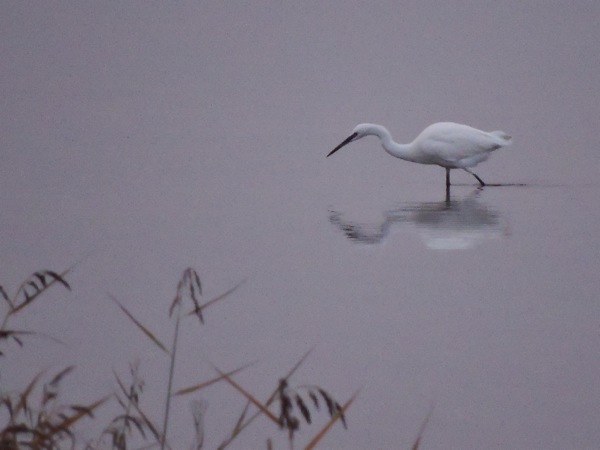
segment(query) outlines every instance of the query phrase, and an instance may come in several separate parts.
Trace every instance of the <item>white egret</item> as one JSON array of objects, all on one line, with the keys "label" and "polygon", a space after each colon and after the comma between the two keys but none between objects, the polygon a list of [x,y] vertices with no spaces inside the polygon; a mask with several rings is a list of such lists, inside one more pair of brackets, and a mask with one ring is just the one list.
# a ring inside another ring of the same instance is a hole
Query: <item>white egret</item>
[{"label": "white egret", "polygon": [[512,137],[502,131],[486,132],[466,125],[448,122],[433,123],[426,128],[409,144],[400,144],[394,141],[389,131],[381,125],[366,123],[359,124],[354,129],[352,134],[331,151],[327,156],[328,157],[346,145],[368,135],[373,135],[379,138],[385,151],[395,157],[408,161],[423,164],[438,165],[446,169],[446,188],[450,187],[450,169],[462,169],[474,176],[483,187],[485,182],[477,175],[469,169],[486,160],[494,150],[511,144]]}]

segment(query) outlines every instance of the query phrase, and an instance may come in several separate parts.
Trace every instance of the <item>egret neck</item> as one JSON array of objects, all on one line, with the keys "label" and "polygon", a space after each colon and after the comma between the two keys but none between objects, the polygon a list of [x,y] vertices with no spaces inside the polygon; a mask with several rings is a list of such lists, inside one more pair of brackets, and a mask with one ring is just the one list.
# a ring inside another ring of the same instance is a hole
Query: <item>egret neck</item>
[{"label": "egret neck", "polygon": [[364,135],[374,135],[380,138],[382,146],[387,153],[397,158],[412,162],[419,162],[418,155],[415,154],[411,144],[401,144],[394,141],[390,132],[383,126],[375,124],[368,124],[368,127],[364,130]]}]

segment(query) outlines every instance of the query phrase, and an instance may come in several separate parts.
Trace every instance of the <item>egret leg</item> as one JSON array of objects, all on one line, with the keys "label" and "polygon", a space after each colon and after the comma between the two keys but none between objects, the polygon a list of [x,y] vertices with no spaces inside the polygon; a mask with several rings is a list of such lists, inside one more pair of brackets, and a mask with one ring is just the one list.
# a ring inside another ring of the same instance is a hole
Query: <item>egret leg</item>
[{"label": "egret leg", "polygon": [[464,168],[462,169],[474,176],[478,181],[482,187],[486,185],[482,179],[477,175],[473,172],[466,168]]},{"label": "egret leg", "polygon": [[448,189],[450,186],[450,169],[448,168],[446,168],[446,188]]}]

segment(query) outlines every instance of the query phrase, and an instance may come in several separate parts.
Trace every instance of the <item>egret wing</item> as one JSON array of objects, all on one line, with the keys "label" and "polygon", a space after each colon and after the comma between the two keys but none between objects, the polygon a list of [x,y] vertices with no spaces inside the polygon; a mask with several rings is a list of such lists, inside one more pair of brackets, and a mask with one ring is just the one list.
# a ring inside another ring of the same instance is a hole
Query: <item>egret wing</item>
[{"label": "egret wing", "polygon": [[465,125],[445,122],[432,125],[425,129],[417,138],[418,144],[423,153],[427,155],[431,158],[432,162],[443,165],[461,165],[460,161],[469,160],[479,162],[485,160],[490,152],[502,146],[501,138],[471,127]]}]

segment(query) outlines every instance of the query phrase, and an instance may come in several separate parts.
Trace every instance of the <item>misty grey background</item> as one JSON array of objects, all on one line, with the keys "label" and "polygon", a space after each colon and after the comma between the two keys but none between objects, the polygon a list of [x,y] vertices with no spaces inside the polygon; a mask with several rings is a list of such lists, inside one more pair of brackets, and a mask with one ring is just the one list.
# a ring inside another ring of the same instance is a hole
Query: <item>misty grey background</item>
[{"label": "misty grey background", "polygon": [[[184,326],[175,385],[176,389],[214,377],[212,363],[226,370],[257,361],[235,379],[260,398],[266,398],[278,380],[310,347],[315,349],[291,382],[321,384],[342,402],[361,389],[348,414],[349,430],[336,426],[323,442],[322,448],[409,448],[431,404],[435,407],[422,442],[423,448],[597,448],[600,442],[598,380],[600,366],[598,197],[599,37],[600,4],[593,1],[462,1],[342,2],[2,2],[0,20],[1,38],[0,282],[9,291],[35,270],[47,268],[59,271],[76,264],[68,277],[73,293],[53,289],[35,307],[12,320],[14,328],[35,330],[60,339],[64,344],[29,338],[24,349],[13,348],[2,361],[2,389],[19,389],[41,368],[56,370],[73,363],[79,370],[64,383],[67,399],[90,402],[114,389],[112,369],[126,378],[129,362],[139,358],[147,387],[142,402],[160,424],[167,362],[108,298],[113,295],[167,342],[172,334],[167,310],[182,270],[192,265],[201,275],[207,300],[246,280],[230,298],[206,311],[206,326]],[[398,161],[383,152],[374,138],[363,139],[326,160],[324,156],[363,120],[386,125],[399,142],[408,142],[428,124],[445,119],[488,130],[503,129],[515,142],[475,170],[486,182],[524,185],[476,189],[469,174],[453,173],[452,207],[445,210],[443,169]],[[208,402],[205,448],[214,448],[226,437],[245,401],[223,383],[200,393]],[[188,399],[176,399],[170,440],[174,448],[187,448],[192,436]],[[268,436],[285,449],[285,436],[263,418],[231,448],[264,448]],[[109,405],[79,438],[89,439],[113,412]],[[323,414],[316,425],[302,428],[296,447],[305,444],[327,418]],[[347,238],[347,227],[370,239]]]}]

